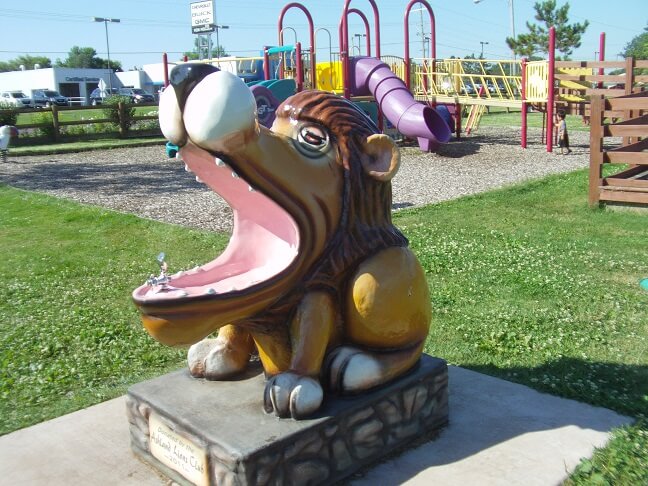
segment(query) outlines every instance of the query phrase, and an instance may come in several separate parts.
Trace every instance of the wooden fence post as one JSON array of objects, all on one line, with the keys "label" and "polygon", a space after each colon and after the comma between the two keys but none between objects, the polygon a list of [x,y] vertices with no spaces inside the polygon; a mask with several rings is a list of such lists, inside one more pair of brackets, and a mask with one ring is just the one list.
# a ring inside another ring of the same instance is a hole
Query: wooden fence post
[{"label": "wooden fence post", "polygon": [[54,104],[53,103],[51,107],[52,117],[52,121],[54,132],[54,140],[55,142],[59,142],[60,138],[60,127],[58,115],[58,107]]},{"label": "wooden fence post", "polygon": [[590,206],[598,205],[600,198],[600,188],[602,176],[602,171],[603,155],[602,151],[603,123],[603,113],[605,106],[605,99],[603,95],[592,95],[590,101],[590,159],[589,182],[589,192],[588,201]]},{"label": "wooden fence post", "polygon": [[125,107],[123,103],[119,101],[118,105],[119,127],[120,138],[125,138],[127,133],[127,130],[125,116]]},{"label": "wooden fence post", "polygon": [[[632,89],[635,81],[634,76],[634,57],[627,57],[625,60],[625,95],[629,95],[633,93]],[[622,140],[622,145],[625,146],[630,145],[633,141],[631,137],[624,136]],[[625,110],[624,113],[624,120],[629,120],[633,118],[633,114],[631,110]]]}]

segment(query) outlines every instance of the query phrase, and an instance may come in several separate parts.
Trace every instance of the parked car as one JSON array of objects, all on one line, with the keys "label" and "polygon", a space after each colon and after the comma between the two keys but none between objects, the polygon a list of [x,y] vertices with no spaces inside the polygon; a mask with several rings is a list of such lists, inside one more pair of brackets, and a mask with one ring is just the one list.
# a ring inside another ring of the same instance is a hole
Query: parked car
[{"label": "parked car", "polygon": [[96,88],[91,92],[90,97],[90,103],[93,107],[103,103],[105,99],[111,96],[114,96],[118,94],[118,89],[113,87],[111,91],[109,88],[104,89]]},{"label": "parked car", "polygon": [[461,89],[461,93],[465,95],[472,95],[476,93],[475,89],[472,84],[466,83],[465,84]]},{"label": "parked car", "polygon": [[1,93],[0,94],[0,104],[6,105],[11,107],[24,108],[29,108],[33,106],[33,100],[27,96],[21,91],[6,91]]},{"label": "parked car", "polygon": [[52,105],[63,106],[69,106],[69,99],[61,94],[54,90],[42,89],[44,90],[32,90],[32,97],[34,106],[39,107],[51,107]]},{"label": "parked car", "polygon": [[150,94],[139,88],[119,88],[118,94],[122,96],[127,96],[131,98],[131,103],[151,103],[155,101],[155,97],[151,94]]}]

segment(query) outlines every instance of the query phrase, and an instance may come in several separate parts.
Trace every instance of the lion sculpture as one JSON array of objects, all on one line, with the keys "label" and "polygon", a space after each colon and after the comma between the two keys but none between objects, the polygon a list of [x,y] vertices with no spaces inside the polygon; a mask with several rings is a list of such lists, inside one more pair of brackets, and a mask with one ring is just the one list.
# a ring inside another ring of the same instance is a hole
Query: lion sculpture
[{"label": "lion sculpture", "polygon": [[[382,134],[362,111],[345,99],[320,91],[299,92],[278,107],[274,124],[268,130],[257,122],[255,101],[248,87],[237,77],[207,65],[187,64],[176,67],[171,74],[172,89],[165,90],[160,102],[160,125],[166,137],[178,146],[189,171],[227,201],[233,212],[233,234],[225,251],[213,261],[195,269],[172,275],[162,283],[153,280],[133,291],[146,330],[160,342],[170,345],[191,345],[187,358],[191,375],[212,380],[227,379],[245,370],[252,354],[257,352],[267,378],[263,398],[264,409],[281,417],[303,418],[318,410],[324,398],[324,389],[339,394],[354,394],[382,385],[409,371],[419,360],[429,328],[431,309],[428,289],[423,269],[407,245],[407,240],[391,222],[391,181],[400,166],[399,150],[389,137]],[[218,337],[206,337],[218,330]]]}]

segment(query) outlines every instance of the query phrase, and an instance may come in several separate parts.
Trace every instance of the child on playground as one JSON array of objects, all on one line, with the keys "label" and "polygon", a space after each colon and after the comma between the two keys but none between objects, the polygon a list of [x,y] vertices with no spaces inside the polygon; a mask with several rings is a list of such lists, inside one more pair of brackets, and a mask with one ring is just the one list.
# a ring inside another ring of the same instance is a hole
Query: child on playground
[{"label": "child on playground", "polygon": [[569,146],[569,139],[565,117],[565,111],[561,110],[557,112],[557,117],[555,125],[558,131],[558,142],[560,149],[561,155],[570,154],[572,151]]}]

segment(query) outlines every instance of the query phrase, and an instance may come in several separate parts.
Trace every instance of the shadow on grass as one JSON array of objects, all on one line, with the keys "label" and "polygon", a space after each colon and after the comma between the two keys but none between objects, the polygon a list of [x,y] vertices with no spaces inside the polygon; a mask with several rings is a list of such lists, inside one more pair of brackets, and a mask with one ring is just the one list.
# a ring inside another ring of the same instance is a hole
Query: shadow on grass
[{"label": "shadow on grass", "polygon": [[465,368],[511,381],[530,386],[540,391],[614,410],[620,413],[635,416],[648,414],[648,366],[586,361],[581,359],[564,357],[533,368],[521,367],[502,368],[492,365],[483,365],[463,364]]},{"label": "shadow on grass", "polygon": [[193,177],[185,172],[181,164],[159,164],[126,162],[122,164],[92,164],[66,163],[54,157],[45,163],[24,163],[26,168],[17,173],[0,175],[0,181],[17,188],[37,191],[54,190],[68,190],[76,192],[101,192],[110,194],[139,192],[143,194],[158,194],[163,195],[176,193],[180,191],[191,191],[199,188],[204,189],[204,185],[197,183]]}]

